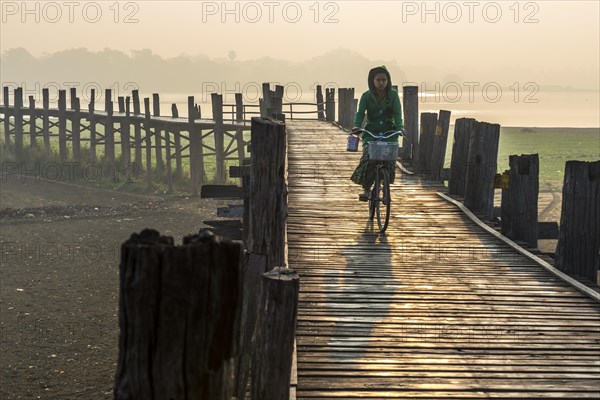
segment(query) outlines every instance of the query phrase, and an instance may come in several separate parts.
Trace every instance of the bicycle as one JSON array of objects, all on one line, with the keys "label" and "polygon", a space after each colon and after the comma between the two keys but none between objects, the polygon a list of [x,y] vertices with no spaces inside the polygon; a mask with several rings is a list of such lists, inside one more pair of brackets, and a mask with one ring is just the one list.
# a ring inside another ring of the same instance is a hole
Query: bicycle
[{"label": "bicycle", "polygon": [[[376,168],[375,180],[368,198],[362,201],[369,201],[369,220],[373,220],[376,215],[379,229],[381,234],[385,232],[389,223],[391,204],[391,197],[389,181],[389,172],[386,162],[397,160],[398,148],[398,142],[384,142],[381,140],[390,138],[396,135],[404,137],[404,130],[390,131],[386,132],[381,135],[376,135],[365,129],[359,129],[352,132],[352,134],[364,132],[372,136],[375,140],[368,143],[369,161],[376,162],[375,168]],[[382,211],[381,203],[385,206]]]}]

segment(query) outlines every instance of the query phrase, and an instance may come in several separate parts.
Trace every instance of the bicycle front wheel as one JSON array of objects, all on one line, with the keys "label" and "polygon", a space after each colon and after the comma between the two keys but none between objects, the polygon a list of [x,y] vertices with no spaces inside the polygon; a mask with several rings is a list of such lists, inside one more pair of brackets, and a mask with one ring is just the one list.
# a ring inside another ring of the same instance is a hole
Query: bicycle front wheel
[{"label": "bicycle front wheel", "polygon": [[388,171],[383,167],[378,173],[378,178],[376,181],[376,186],[380,188],[377,191],[380,196],[378,196],[376,210],[377,222],[381,233],[385,232],[388,226],[390,217],[391,201],[389,178]]}]

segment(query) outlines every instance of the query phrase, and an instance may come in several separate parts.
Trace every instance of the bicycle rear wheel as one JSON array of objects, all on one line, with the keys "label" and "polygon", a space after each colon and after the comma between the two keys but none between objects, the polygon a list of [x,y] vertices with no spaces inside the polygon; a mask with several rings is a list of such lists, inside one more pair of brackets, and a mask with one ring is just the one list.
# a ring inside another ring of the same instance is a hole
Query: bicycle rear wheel
[{"label": "bicycle rear wheel", "polygon": [[373,220],[379,206],[379,195],[380,191],[378,181],[379,183],[379,168],[377,168],[376,173],[375,179],[371,193],[369,199],[369,220]]},{"label": "bicycle rear wheel", "polygon": [[390,215],[391,204],[391,200],[388,171],[384,168],[377,172],[378,178],[375,185],[378,187],[378,195],[380,192],[381,196],[377,198],[376,212],[378,225],[380,229],[380,233],[384,233],[388,227]]}]

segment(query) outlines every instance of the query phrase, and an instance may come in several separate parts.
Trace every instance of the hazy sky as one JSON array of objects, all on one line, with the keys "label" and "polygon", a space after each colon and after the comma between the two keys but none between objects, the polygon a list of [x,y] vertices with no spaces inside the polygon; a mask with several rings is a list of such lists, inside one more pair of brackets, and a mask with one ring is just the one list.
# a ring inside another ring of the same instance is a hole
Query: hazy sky
[{"label": "hazy sky", "polygon": [[305,60],[339,47],[357,51],[370,59],[396,60],[410,78],[423,79],[422,75],[433,72],[455,74],[465,80],[492,79],[497,76],[524,82],[537,80],[541,83],[595,89],[599,88],[600,8],[598,1],[512,1],[334,1],[330,2],[300,1],[213,2],[197,1],[116,1],[30,2],[2,1],[1,50],[22,46],[34,55],[77,47],[99,50],[109,48],[125,51],[147,48],[164,57],[204,54],[210,57],[226,57],[230,50],[235,51],[238,59],[250,59],[268,56],[296,61]]}]

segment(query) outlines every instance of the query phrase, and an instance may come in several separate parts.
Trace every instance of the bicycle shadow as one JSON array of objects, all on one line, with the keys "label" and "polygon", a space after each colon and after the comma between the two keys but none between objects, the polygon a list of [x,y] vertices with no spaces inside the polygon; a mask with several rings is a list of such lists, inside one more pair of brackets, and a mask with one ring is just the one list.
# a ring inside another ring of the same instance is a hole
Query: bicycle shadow
[{"label": "bicycle shadow", "polygon": [[339,253],[344,259],[343,267],[335,281],[335,292],[331,292],[329,301],[334,308],[333,313],[336,317],[333,323],[329,345],[334,349],[336,358],[342,358],[346,361],[360,361],[368,353],[378,346],[377,340],[386,339],[376,328],[377,323],[385,321],[390,314],[395,289],[388,284],[394,280],[392,269],[392,246],[387,235],[379,233],[373,225],[373,221],[368,221],[361,233],[353,239],[352,243],[341,247]]}]

